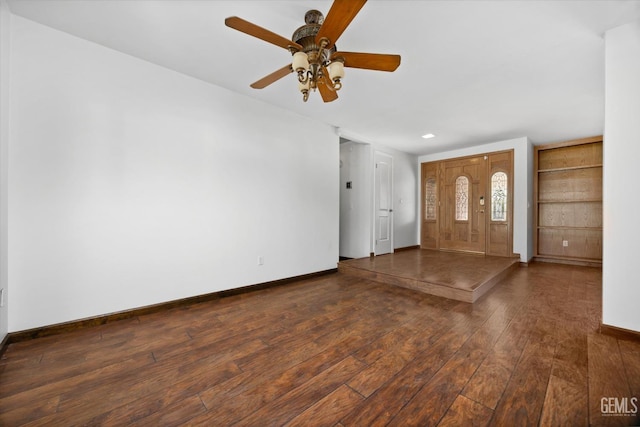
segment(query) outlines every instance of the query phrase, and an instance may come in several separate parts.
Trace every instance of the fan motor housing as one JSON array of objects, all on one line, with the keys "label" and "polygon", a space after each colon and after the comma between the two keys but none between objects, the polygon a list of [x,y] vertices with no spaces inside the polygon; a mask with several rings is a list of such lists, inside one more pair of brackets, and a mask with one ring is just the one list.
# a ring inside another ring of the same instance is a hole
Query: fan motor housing
[{"label": "fan motor housing", "polygon": [[309,10],[305,15],[305,24],[297,29],[292,36],[292,40],[303,47],[302,51],[308,54],[312,54],[321,55],[322,62],[328,62],[332,54],[336,52],[337,49],[335,45],[330,49],[325,49],[320,53],[321,48],[316,42],[316,37],[324,21],[324,16],[319,10]]}]

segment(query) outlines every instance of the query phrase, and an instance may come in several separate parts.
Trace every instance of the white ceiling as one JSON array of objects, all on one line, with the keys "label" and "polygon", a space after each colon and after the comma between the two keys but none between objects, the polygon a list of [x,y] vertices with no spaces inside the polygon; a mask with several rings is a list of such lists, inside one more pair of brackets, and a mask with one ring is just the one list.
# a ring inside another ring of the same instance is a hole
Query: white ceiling
[{"label": "white ceiling", "polygon": [[[341,136],[355,141],[379,143],[418,155],[528,135],[537,144],[595,135],[603,133],[604,95],[604,31],[640,18],[640,0],[628,1],[426,1],[370,0],[336,43],[340,50],[400,54],[403,62],[395,73],[348,69],[337,102],[324,104],[316,92],[303,104],[293,74],[260,91],[249,88],[249,84],[287,64],[291,57],[287,51],[224,26],[224,18],[236,15],[288,38],[304,21],[304,13],[311,8],[327,13],[331,5],[331,0],[257,1],[182,0],[164,1],[100,0],[8,0],[13,13],[199,79],[333,125]],[[432,132],[437,137],[426,141],[420,136]]]}]

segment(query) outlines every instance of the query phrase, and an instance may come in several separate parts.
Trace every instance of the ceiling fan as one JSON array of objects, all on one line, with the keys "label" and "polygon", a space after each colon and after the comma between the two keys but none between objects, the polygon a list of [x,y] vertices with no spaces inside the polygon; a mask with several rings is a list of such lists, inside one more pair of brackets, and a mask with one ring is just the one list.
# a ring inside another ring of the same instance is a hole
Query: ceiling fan
[{"label": "ceiling fan", "polygon": [[335,43],[366,2],[366,0],[335,0],[325,18],[322,13],[316,10],[310,10],[305,15],[305,24],[296,30],[290,40],[238,17],[226,17],[225,24],[229,27],[288,50],[293,56],[293,61],[250,85],[253,89],[261,89],[295,71],[298,78],[298,86],[306,103],[311,90],[318,90],[324,102],[331,102],[338,98],[337,92],[342,86],[341,80],[344,76],[344,67],[348,67],[393,72],[400,64],[400,56],[396,55],[338,51]]}]

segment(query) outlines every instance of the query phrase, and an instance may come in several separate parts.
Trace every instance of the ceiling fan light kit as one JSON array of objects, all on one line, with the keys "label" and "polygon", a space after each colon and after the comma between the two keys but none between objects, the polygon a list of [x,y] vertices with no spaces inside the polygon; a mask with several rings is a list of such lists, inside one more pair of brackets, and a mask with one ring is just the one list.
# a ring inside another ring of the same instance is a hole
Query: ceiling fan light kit
[{"label": "ceiling fan light kit", "polygon": [[335,42],[366,2],[366,0],[335,0],[326,18],[317,10],[309,10],[305,15],[305,24],[294,32],[291,40],[237,17],[226,18],[225,24],[232,28],[289,50],[293,57],[291,63],[257,81],[250,86],[260,90],[294,71],[297,75],[298,87],[305,102],[308,100],[310,91],[319,91],[324,102],[331,102],[338,98],[337,92],[341,89],[346,67],[385,71],[393,71],[400,65],[400,56],[396,55],[347,52],[338,52]]}]

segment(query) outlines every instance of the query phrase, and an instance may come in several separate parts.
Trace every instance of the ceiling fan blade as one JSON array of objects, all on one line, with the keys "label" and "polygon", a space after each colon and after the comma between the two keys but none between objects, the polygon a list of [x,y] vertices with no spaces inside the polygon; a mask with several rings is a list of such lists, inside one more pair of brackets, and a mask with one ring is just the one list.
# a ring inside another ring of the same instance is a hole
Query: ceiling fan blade
[{"label": "ceiling fan blade", "polygon": [[316,43],[320,44],[321,38],[327,38],[330,44],[325,47],[329,48],[333,47],[337,40],[367,1],[365,0],[335,0],[328,13],[321,27],[316,36]]},{"label": "ceiling fan blade", "polygon": [[229,17],[225,19],[225,25],[236,30],[268,42],[280,47],[287,49],[291,47],[295,48],[297,50],[302,50],[302,46],[286,38],[254,24],[241,18],[233,16],[235,17]]},{"label": "ceiling fan blade", "polygon": [[328,71],[323,66],[324,74],[321,81],[319,81],[317,87],[323,100],[325,103],[334,101],[334,100],[338,99],[338,95],[336,91],[329,88],[327,80]]},{"label": "ceiling fan blade", "polygon": [[400,64],[401,60],[400,55],[363,53],[355,52],[335,52],[332,56],[332,60],[339,58],[344,58],[344,67],[358,68],[391,72],[396,70]]},{"label": "ceiling fan blade", "polygon": [[257,81],[251,84],[250,86],[255,89],[262,89],[280,79],[293,72],[291,64],[288,64],[283,67]]}]

